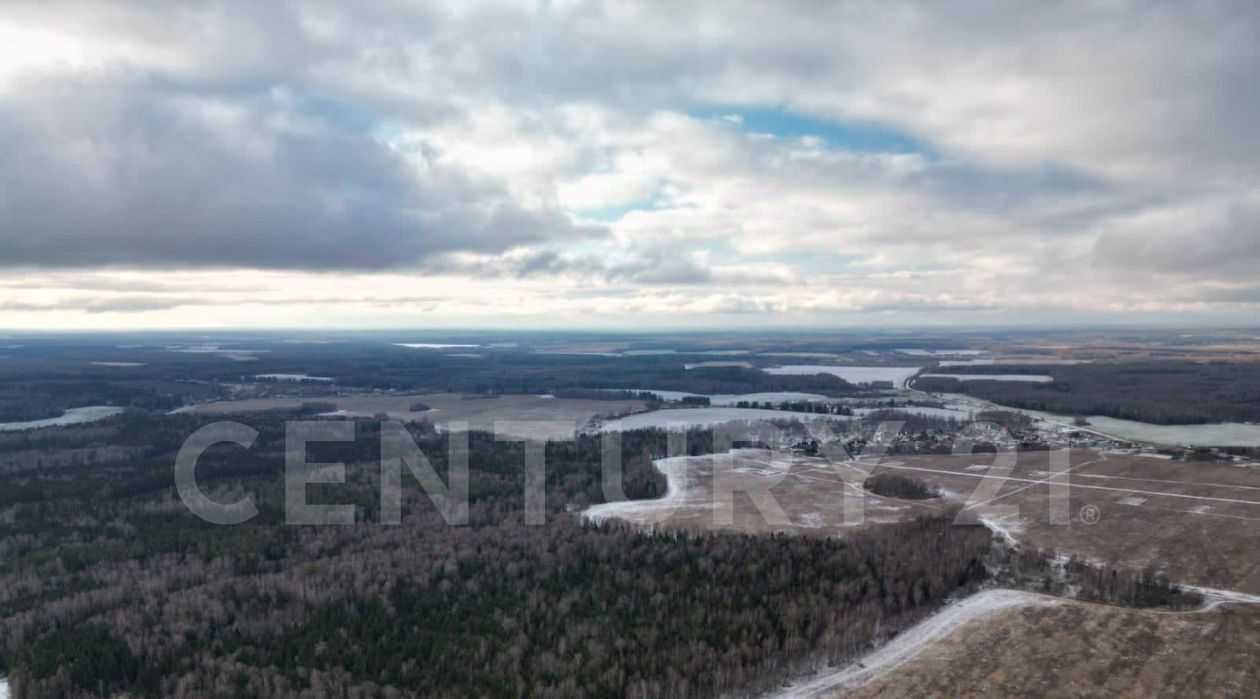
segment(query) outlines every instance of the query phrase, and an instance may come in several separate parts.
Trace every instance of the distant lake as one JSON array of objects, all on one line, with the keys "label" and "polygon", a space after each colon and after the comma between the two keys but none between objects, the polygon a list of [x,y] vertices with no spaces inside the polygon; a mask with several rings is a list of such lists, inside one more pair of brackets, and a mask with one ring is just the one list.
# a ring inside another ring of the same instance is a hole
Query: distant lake
[{"label": "distant lake", "polygon": [[[123,408],[108,406],[89,406],[67,409],[61,417],[22,422],[0,423],[0,431],[14,431],[81,424],[93,422],[104,419],[123,412]],[[0,695],[0,699],[4,696]]]}]

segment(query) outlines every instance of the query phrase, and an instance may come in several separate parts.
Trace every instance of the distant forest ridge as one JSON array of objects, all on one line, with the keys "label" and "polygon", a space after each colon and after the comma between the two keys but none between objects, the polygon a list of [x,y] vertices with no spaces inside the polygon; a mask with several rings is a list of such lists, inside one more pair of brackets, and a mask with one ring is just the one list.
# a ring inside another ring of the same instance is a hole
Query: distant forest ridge
[{"label": "distant forest ridge", "polygon": [[938,373],[997,374],[1035,373],[1053,375],[1052,383],[988,381],[963,381],[941,378],[920,378],[915,381],[915,387],[925,391],[962,393],[1011,407],[1069,415],[1098,415],[1157,424],[1192,424],[1260,421],[1260,363],[1203,363],[1168,361],[1156,362],[1099,363],[1049,367],[975,366],[940,368]]}]

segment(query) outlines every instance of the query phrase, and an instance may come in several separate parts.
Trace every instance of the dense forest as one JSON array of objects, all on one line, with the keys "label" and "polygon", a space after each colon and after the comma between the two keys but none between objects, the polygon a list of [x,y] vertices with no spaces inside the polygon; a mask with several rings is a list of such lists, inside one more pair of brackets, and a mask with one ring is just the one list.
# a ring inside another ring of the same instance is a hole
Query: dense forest
[{"label": "dense forest", "polygon": [[[1168,361],[1033,367],[1022,369],[1024,373],[1051,374],[1055,380],[1050,383],[999,381],[962,381],[940,378],[915,379],[915,388],[931,392],[964,393],[1011,407],[1045,411],[1063,415],[1099,415],[1159,424],[1190,424],[1238,421],[1260,421],[1260,365],[1253,363],[1201,363]],[[940,373],[1021,373],[1020,367],[1000,366],[968,366],[941,368]]]},{"label": "dense forest", "polygon": [[[361,421],[356,442],[312,445],[310,460],[351,462],[346,485],[310,486],[311,500],[357,504],[355,525],[317,528],[282,525],[282,413],[247,418],[262,433],[251,450],[225,446],[208,451],[197,468],[199,480],[214,499],[230,500],[248,491],[261,514],[243,526],[214,526],[193,517],[174,496],[170,455],[199,423],[194,417],[129,415],[103,427],[55,430],[70,451],[92,444],[135,450],[127,459],[11,468],[0,491],[0,658],[18,697],[104,696],[123,691],[144,697],[325,696],[709,696],[769,687],[817,663],[849,658],[983,580],[991,536],[981,528],[952,526],[948,520],[924,520],[839,539],[639,532],[623,526],[586,524],[572,512],[601,501],[599,439],[552,445],[547,452],[545,527],[523,522],[523,445],[471,434],[470,524],[448,527],[422,492],[408,488],[401,527],[381,524],[377,486],[375,423]],[[665,482],[649,461],[665,452],[665,433],[645,430],[626,435],[624,490],[630,498],[659,497]],[[414,435],[439,472],[445,474],[446,435],[418,428]],[[688,453],[709,451],[710,438],[697,431],[687,438]],[[60,444],[46,439],[40,446],[55,455]]]},{"label": "dense forest", "polygon": [[878,495],[895,498],[917,500],[922,500],[936,498],[941,496],[940,489],[920,479],[896,473],[886,472],[868,476],[863,483],[863,488]]},{"label": "dense forest", "polygon": [[[647,532],[621,525],[585,523],[576,513],[603,500],[599,438],[547,446],[545,525],[525,523],[524,445],[470,434],[469,525],[451,527],[407,475],[401,526],[380,521],[379,423],[359,420],[355,442],[312,444],[308,461],[347,462],[347,483],[308,486],[311,501],[356,504],[356,521],[350,526],[306,527],[283,524],[283,420],[301,413],[270,412],[241,417],[261,433],[253,447],[217,446],[204,454],[196,472],[204,491],[220,502],[251,494],[260,514],[242,526],[213,526],[191,515],[173,492],[172,454],[202,420],[192,415],[156,416],[134,412],[97,425],[0,436],[0,665],[18,699],[115,696],[156,697],[703,697],[752,695],[827,664],[847,661],[1002,571],[1004,583],[1059,593],[1072,588],[1117,603],[1171,604],[1182,598],[1166,582],[1080,566],[1055,566],[1053,555],[1004,550],[982,526],[956,526],[951,515],[856,531],[843,538]],[[623,434],[623,491],[631,499],[663,496],[666,482],[650,461],[666,453],[667,434],[656,429]],[[449,436],[418,424],[411,434],[444,480]],[[685,453],[709,453],[712,434],[697,430],[684,436]]]},{"label": "dense forest", "polygon": [[[808,392],[840,397],[867,393],[831,374],[808,376],[775,375],[739,366],[685,368],[688,358],[677,355],[602,356],[595,354],[549,354],[517,349],[487,349],[475,355],[416,350],[379,343],[346,343],[333,346],[282,345],[248,355],[249,361],[230,361],[216,354],[133,349],[53,347],[41,352],[27,351],[0,362],[0,422],[58,417],[67,408],[98,404],[164,411],[187,403],[238,397],[241,384],[265,386],[268,395],[300,395],[316,397],[346,389],[412,392],[451,392],[475,394],[591,394],[605,389],[682,391],[696,393]],[[276,381],[263,378],[267,374],[303,374],[333,378],[333,382]],[[98,366],[89,360],[144,360],[136,366]]]}]

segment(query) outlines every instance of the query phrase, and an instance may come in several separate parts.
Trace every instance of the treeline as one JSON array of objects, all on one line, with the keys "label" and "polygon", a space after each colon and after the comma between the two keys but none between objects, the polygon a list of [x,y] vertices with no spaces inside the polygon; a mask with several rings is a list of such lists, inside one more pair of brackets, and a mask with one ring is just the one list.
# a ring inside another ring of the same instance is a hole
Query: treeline
[{"label": "treeline", "polygon": [[1015,548],[1003,546],[995,549],[994,560],[989,563],[995,581],[1001,585],[1093,602],[1140,608],[1160,608],[1174,610],[1186,610],[1200,608],[1204,601],[1202,595],[1182,588],[1155,570],[1124,570],[1093,564],[1083,560],[1058,554],[1051,550],[1028,547]]},{"label": "treeline", "polygon": [[[1256,363],[1202,363],[1166,361],[1086,364],[1037,368],[1036,373],[1048,373],[1055,379],[1049,383],[994,381],[958,381],[953,379],[917,378],[914,387],[931,392],[964,393],[1007,406],[1066,415],[1098,415],[1158,424],[1196,424],[1213,422],[1260,421],[1260,371]],[[965,373],[1018,373],[1018,367],[968,366]],[[938,371],[952,373],[953,367]]]}]

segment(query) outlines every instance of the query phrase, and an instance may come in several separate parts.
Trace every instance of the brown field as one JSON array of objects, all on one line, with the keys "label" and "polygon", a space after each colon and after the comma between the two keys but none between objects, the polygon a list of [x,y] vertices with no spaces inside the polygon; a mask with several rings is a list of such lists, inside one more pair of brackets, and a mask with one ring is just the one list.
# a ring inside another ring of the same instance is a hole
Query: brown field
[{"label": "brown field", "polygon": [[[329,403],[347,415],[368,417],[383,413],[394,419],[409,421],[427,421],[444,428],[449,422],[466,422],[472,429],[493,430],[497,421],[557,422],[555,426],[539,425],[531,427],[517,426],[506,429],[506,433],[528,436],[571,437],[574,431],[590,425],[593,420],[645,410],[646,403],[636,400],[586,400],[553,398],[525,395],[508,395],[488,397],[453,394],[423,394],[401,395],[365,394],[339,397],[250,399],[200,404],[190,408],[189,412],[200,414],[235,414],[278,409],[296,409],[307,403]],[[429,406],[430,410],[413,412],[409,409],[418,402]]]},{"label": "brown field", "polygon": [[993,462],[993,456],[954,457],[950,456],[905,457],[885,460],[876,470],[894,470],[925,479],[954,493],[971,494],[978,487],[995,487],[988,495],[976,495],[974,501],[991,501],[973,510],[1002,524],[1021,542],[1121,568],[1161,570],[1177,582],[1260,594],[1260,501],[1260,468],[1244,465],[1174,461],[1147,457],[1077,450],[1071,451],[1067,506],[1059,510],[1071,520],[1064,524],[1051,522],[1048,453],[1021,453],[1012,471],[1003,476],[975,468]]},{"label": "brown field", "polygon": [[[1050,503],[1050,455],[1046,452],[1022,452],[1006,474],[994,466],[994,455],[957,456],[920,456],[835,461],[762,450],[741,450],[728,455],[665,460],[660,465],[683,490],[662,501],[618,503],[596,511],[596,516],[614,516],[642,524],[751,532],[841,533],[848,526],[896,521],[957,506],[1004,529],[1019,542],[1119,568],[1159,570],[1180,583],[1260,594],[1260,468],[1244,465],[1174,461],[1135,455],[1073,450],[1067,460],[1066,494],[1052,522]],[[861,484],[867,473],[893,471],[932,483],[945,491],[945,498],[922,501],[899,500],[862,492]]]},{"label": "brown field", "polygon": [[970,697],[1254,697],[1260,684],[1260,605],[1227,605],[1200,612],[1174,613],[1129,609],[1064,600],[1052,605],[1031,605],[1004,610],[996,616],[970,622],[885,675],[856,690],[820,695],[831,698]]}]

